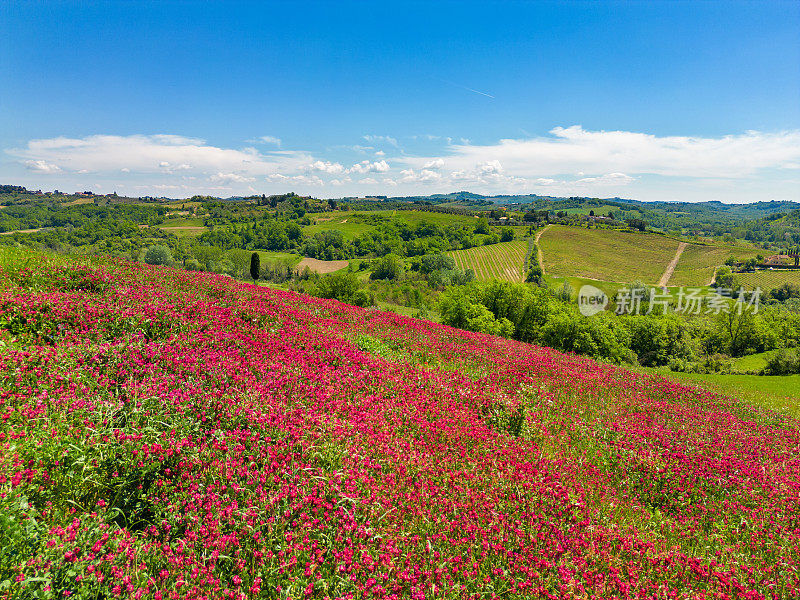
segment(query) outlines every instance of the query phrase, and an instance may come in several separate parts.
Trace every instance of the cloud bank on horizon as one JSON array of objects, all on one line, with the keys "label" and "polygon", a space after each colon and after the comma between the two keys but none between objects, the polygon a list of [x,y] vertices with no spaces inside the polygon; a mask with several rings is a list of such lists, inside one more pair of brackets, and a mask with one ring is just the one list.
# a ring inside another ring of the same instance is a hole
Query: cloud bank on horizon
[{"label": "cloud bank on horizon", "polygon": [[218,147],[203,139],[168,134],[148,135],[91,135],[80,138],[59,137],[30,140],[25,146],[6,149],[6,155],[16,166],[15,176],[24,185],[49,189],[82,190],[138,196],[146,195],[183,197],[201,193],[223,196],[292,191],[322,197],[431,194],[465,190],[488,194],[526,194],[636,198],[642,200],[665,200],[738,202],[800,199],[800,130],[769,132],[752,131],[718,137],[662,136],[630,131],[593,131],[574,125],[554,128],[542,136],[500,140],[492,144],[471,144],[466,140],[440,139],[435,151],[413,153],[405,149],[402,136],[366,134],[358,137],[360,144],[329,149],[324,155],[300,148],[291,149],[289,142],[266,134],[248,140],[239,148]]}]

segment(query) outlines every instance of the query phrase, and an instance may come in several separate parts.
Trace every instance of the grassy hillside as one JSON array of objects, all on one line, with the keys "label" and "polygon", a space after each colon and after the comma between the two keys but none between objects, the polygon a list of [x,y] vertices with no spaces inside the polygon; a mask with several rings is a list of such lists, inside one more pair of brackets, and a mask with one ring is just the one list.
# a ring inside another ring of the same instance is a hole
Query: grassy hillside
[{"label": "grassy hillside", "polygon": [[637,280],[650,284],[656,283],[674,256],[679,243],[672,239],[652,234],[626,232],[601,229],[591,229],[553,225],[542,234],[539,242],[543,255],[545,272],[549,275],[568,276],[624,283]]},{"label": "grassy hillside", "polygon": [[[544,257],[544,268],[548,275],[573,278],[596,279],[601,281],[626,283],[637,280],[653,285],[657,283],[676,254],[679,242],[673,239],[658,235],[645,233],[633,233],[602,229],[591,229],[553,225],[541,235],[540,244]],[[722,264],[731,256],[741,259],[753,257],[760,253],[757,249],[735,246],[709,246],[687,243],[668,282],[668,286],[705,286],[711,282],[715,268]]]},{"label": "grassy hillside", "polygon": [[8,598],[303,598],[789,598],[800,593],[798,506],[800,423],[791,417],[663,379],[516,342],[240,282],[221,276],[92,259],[81,262],[8,252],[0,258],[0,589]]},{"label": "grassy hillside", "polygon": [[478,280],[486,280],[493,279],[520,282],[524,279],[523,268],[528,246],[527,240],[517,240],[486,246],[481,246],[463,250],[448,252],[455,260],[459,269],[473,269]]},{"label": "grassy hillside", "polygon": [[740,260],[751,258],[765,251],[733,246],[708,246],[689,244],[682,254],[668,285],[675,286],[696,286],[707,285],[712,282],[715,269],[719,266],[724,264],[729,257],[733,256]]},{"label": "grassy hillside", "polygon": [[741,284],[748,289],[752,289],[759,287],[766,292],[787,282],[800,286],[800,270],[786,271],[778,271],[760,270],[753,273],[743,273],[735,275]]}]

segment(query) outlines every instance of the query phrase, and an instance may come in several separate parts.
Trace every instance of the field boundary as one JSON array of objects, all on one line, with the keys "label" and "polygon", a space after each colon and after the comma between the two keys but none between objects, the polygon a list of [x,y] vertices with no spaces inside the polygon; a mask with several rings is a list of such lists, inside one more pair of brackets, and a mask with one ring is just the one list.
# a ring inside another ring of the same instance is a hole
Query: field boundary
[{"label": "field boundary", "polygon": [[683,252],[688,245],[686,242],[680,242],[673,258],[670,262],[658,283],[658,287],[666,287],[676,267]]}]

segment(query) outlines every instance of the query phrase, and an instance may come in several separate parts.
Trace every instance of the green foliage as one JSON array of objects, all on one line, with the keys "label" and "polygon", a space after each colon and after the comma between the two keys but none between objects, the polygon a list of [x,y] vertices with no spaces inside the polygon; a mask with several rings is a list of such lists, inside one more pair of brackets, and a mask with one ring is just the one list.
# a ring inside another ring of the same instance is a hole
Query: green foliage
[{"label": "green foliage", "polygon": [[630,338],[629,347],[637,355],[639,363],[645,366],[667,365],[671,359],[689,361],[693,360],[699,351],[699,341],[692,336],[688,322],[674,314],[669,314],[664,316],[644,315],[622,317],[622,323],[626,328]]},{"label": "green foliage", "polygon": [[456,261],[450,256],[443,253],[436,253],[423,256],[419,259],[418,265],[418,270],[423,274],[427,275],[435,271],[441,271],[456,270]]},{"label": "green foliage", "polygon": [[313,284],[310,289],[312,295],[323,298],[333,299],[363,307],[374,305],[374,299],[367,291],[362,288],[359,280],[355,274],[345,271],[319,277]]},{"label": "green foliage", "polygon": [[187,259],[184,265],[184,268],[189,271],[198,271],[202,268],[200,263],[196,258]]},{"label": "green foliage", "polygon": [[739,280],[733,273],[729,266],[722,266],[717,271],[712,286],[716,288],[727,289],[733,290],[739,287]]},{"label": "green foliage", "polygon": [[783,375],[800,374],[800,356],[796,349],[792,350],[782,349],[768,358],[767,363],[762,371],[761,375]]},{"label": "green foliage", "polygon": [[170,250],[165,245],[157,244],[148,248],[144,255],[144,262],[151,265],[168,265],[172,263],[172,256]]},{"label": "green foliage", "polygon": [[463,288],[455,288],[444,294],[440,302],[441,319],[444,324],[463,329],[508,337],[512,336],[514,329],[513,324],[506,318],[497,318],[482,304],[473,301]]},{"label": "green foliage", "polygon": [[393,254],[388,254],[378,260],[376,267],[369,277],[372,279],[380,279],[397,280],[402,276],[404,269],[399,257]]},{"label": "green foliage", "polygon": [[260,276],[260,257],[257,252],[253,252],[251,256],[250,265],[250,275],[253,280],[258,280]]}]

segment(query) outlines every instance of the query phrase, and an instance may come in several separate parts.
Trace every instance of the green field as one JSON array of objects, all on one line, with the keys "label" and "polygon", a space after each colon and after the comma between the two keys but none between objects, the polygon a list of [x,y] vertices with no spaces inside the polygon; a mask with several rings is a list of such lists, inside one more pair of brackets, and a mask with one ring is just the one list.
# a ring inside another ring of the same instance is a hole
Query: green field
[{"label": "green field", "polygon": [[[544,257],[544,269],[547,276],[564,277],[574,280],[593,280],[626,283],[639,280],[652,285],[657,283],[674,257],[680,243],[676,239],[649,233],[636,233],[604,229],[592,229],[554,225],[541,234],[539,245]],[[705,286],[711,283],[715,269],[731,256],[741,259],[753,257],[759,253],[759,249],[735,246],[687,244],[668,282],[668,287],[691,286]],[[764,278],[774,282],[780,276],[772,272],[765,272]],[[741,277],[757,277],[760,273]],[[795,280],[800,282],[800,271]]]},{"label": "green field", "polygon": [[669,282],[669,286],[696,286],[709,285],[712,281],[715,268],[723,264],[731,255],[741,260],[754,257],[760,252],[756,249],[731,246],[709,246],[689,244],[682,254]]},{"label": "green field", "polygon": [[800,285],[800,270],[788,271],[778,271],[760,270],[753,273],[743,273],[735,275],[743,286],[747,289],[754,289],[759,286],[765,293],[788,282],[796,285]]},{"label": "green field", "polygon": [[161,230],[167,233],[171,233],[179,237],[196,237],[209,230],[203,223],[203,218],[180,217],[165,220],[160,226]]},{"label": "green field", "polygon": [[258,250],[258,252],[262,266],[268,263],[274,263],[280,261],[284,261],[290,265],[295,266],[300,262],[302,258],[300,255],[291,253],[262,250]]},{"label": "green field", "polygon": [[565,282],[571,286],[575,295],[583,285],[590,285],[601,290],[613,301],[620,289],[625,285],[621,283],[596,280],[578,277],[564,277],[545,274],[545,281],[549,287],[555,290],[559,290],[563,287]]},{"label": "green field", "polygon": [[796,417],[800,417],[800,375],[780,376],[767,376],[736,374],[704,374],[672,372],[664,368],[657,369],[646,369],[684,384],[697,386],[709,391],[740,399],[751,404],[790,414]]},{"label": "green field", "polygon": [[517,240],[513,241],[449,252],[447,253],[455,259],[458,269],[473,269],[477,280],[486,280],[493,279],[520,282],[524,279],[523,271],[525,256],[527,252],[528,240]]},{"label": "green field", "polygon": [[666,237],[644,233],[633,233],[604,229],[592,229],[554,225],[543,232],[539,241],[544,260],[544,270],[547,275],[593,279],[610,282],[629,282],[638,280],[655,285],[674,256],[678,246],[678,241]]},{"label": "green field", "polygon": [[354,240],[357,236],[375,229],[374,225],[353,222],[353,213],[343,212],[330,213],[332,214],[321,213],[314,216],[316,223],[303,228],[303,233],[309,236],[325,231],[335,230],[340,231],[346,240]]},{"label": "green field", "polygon": [[422,223],[430,223],[445,227],[452,225],[470,224],[476,221],[475,217],[460,215],[420,211],[375,210],[371,211],[355,211],[349,212],[335,211],[311,214],[315,223],[304,228],[304,234],[313,235],[321,231],[334,230],[341,231],[345,239],[351,240],[361,234],[375,229],[376,225],[358,222],[358,215],[381,215],[396,223],[403,222],[415,225]]},{"label": "green field", "polygon": [[589,205],[581,205],[583,206],[573,208],[563,209],[567,214],[574,214],[589,215],[592,210],[596,216],[606,216],[609,212],[614,214],[616,220],[622,220],[632,218],[641,218],[642,212],[636,209],[623,209],[618,206],[610,205],[595,206]]}]

